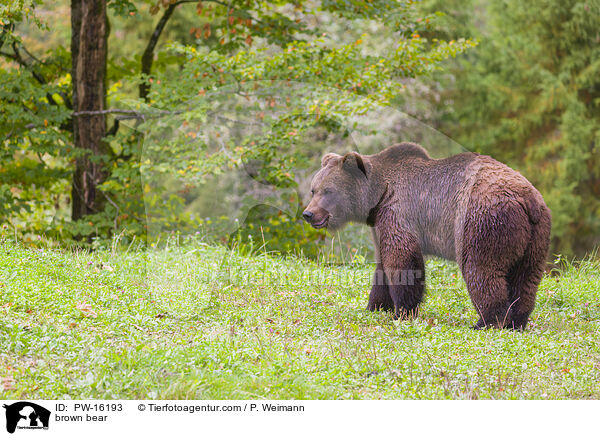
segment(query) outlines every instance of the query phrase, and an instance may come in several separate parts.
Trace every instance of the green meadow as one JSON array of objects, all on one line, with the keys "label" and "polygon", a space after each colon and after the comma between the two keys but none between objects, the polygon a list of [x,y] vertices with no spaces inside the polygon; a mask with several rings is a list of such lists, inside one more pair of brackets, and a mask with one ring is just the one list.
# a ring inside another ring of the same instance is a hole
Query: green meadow
[{"label": "green meadow", "polygon": [[91,252],[32,248],[3,239],[0,252],[0,399],[11,399],[425,399],[600,399],[600,265],[591,261],[576,263],[560,262],[561,267],[545,276],[540,286],[536,308],[525,332],[471,329],[477,317],[455,264],[430,259],[427,264],[427,297],[417,318],[407,321],[394,321],[389,313],[365,311],[373,266],[368,263],[330,265],[296,257],[280,257],[266,253],[242,254],[238,250],[195,243],[173,245],[153,250],[115,248]]}]

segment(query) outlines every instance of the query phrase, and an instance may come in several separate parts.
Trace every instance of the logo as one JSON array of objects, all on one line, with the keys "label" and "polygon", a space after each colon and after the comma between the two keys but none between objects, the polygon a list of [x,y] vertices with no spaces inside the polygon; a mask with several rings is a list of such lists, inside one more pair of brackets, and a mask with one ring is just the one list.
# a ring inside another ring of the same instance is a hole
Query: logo
[{"label": "logo", "polygon": [[43,407],[31,402],[22,401],[7,405],[2,405],[6,410],[6,428],[9,433],[14,433],[16,428],[23,429],[48,429],[51,412]]}]

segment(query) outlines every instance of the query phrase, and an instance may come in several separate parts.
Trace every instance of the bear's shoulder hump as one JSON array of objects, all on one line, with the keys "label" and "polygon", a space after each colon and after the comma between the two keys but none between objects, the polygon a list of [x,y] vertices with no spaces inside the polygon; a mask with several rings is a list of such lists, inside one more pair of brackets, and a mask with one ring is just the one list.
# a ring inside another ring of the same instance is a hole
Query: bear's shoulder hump
[{"label": "bear's shoulder hump", "polygon": [[395,144],[387,148],[380,153],[383,157],[388,158],[394,160],[398,160],[406,158],[415,157],[424,159],[428,160],[430,157],[426,150],[420,145],[415,143],[409,142],[403,142],[401,143]]}]

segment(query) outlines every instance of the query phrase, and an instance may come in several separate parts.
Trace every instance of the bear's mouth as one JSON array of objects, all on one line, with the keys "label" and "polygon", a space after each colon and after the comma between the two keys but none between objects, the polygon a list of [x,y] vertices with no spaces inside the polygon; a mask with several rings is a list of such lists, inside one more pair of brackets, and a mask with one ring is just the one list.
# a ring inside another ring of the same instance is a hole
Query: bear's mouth
[{"label": "bear's mouth", "polygon": [[327,226],[330,216],[326,216],[321,222],[312,224],[312,225],[315,229],[319,229]]}]

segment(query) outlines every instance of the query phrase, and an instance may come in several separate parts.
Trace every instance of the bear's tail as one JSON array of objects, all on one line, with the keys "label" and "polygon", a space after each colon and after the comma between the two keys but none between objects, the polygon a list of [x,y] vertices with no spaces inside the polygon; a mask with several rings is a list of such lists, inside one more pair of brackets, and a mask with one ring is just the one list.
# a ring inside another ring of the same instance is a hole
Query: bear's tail
[{"label": "bear's tail", "polygon": [[527,203],[527,210],[530,221],[534,224],[539,223],[542,215],[542,204],[537,200],[539,199],[535,198],[528,198]]},{"label": "bear's tail", "polygon": [[519,202],[527,214],[531,223],[535,224],[539,223],[547,209],[547,207],[541,195],[537,190],[533,189],[532,192],[525,193],[525,195],[520,195]]}]

